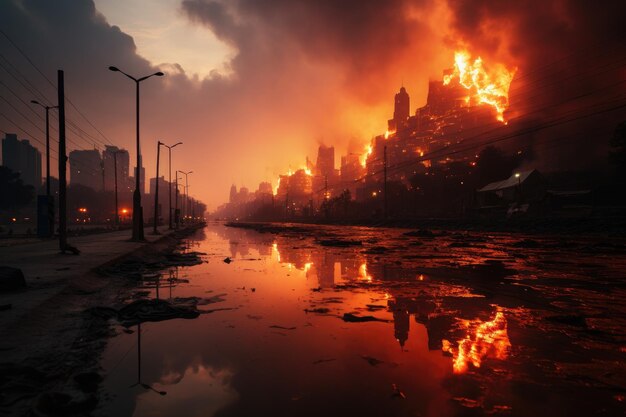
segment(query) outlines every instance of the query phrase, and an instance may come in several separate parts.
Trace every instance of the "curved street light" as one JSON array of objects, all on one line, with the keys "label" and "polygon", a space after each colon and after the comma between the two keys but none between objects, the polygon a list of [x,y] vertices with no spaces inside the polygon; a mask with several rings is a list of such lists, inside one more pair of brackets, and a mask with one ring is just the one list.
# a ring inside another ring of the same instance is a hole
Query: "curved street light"
[{"label": "curved street light", "polygon": [[172,229],[172,223],[171,200],[171,149],[177,146],[182,144],[182,142],[178,142],[173,145],[168,145],[158,140],[157,145],[157,161],[155,183],[155,192],[153,233],[158,234],[157,226],[158,220],[158,202],[159,180],[159,169],[160,151],[160,147],[163,146],[167,147],[169,151],[169,159],[168,157],[169,165],[169,220],[168,218],[169,225],[169,229]]},{"label": "curved street light", "polygon": [[136,147],[137,159],[135,177],[135,190],[133,194],[133,225],[132,240],[139,241],[144,240],[143,221],[143,211],[141,205],[140,176],[141,174],[141,165],[139,123],[139,90],[139,83],[153,76],[164,76],[165,74],[160,71],[154,73],[143,77],[137,78],[130,75],[114,66],[109,66],[108,69],[114,72],[119,72],[135,82],[136,86]]}]

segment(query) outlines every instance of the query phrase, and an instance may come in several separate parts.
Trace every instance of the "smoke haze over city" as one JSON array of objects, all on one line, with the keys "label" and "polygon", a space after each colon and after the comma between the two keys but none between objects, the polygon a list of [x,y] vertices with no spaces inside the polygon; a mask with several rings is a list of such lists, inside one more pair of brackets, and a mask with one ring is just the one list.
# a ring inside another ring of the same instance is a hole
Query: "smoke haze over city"
[{"label": "smoke haze over city", "polygon": [[[175,153],[196,176],[190,192],[213,208],[227,200],[231,183],[255,188],[260,181],[276,182],[277,175],[304,165],[306,156],[314,157],[319,144],[334,145],[338,155],[361,151],[375,135],[382,134],[393,111],[392,95],[404,84],[411,97],[411,111],[425,103],[429,79],[441,79],[444,70],[453,67],[455,51],[462,47],[486,63],[518,69],[511,87],[509,120],[543,108],[538,117],[549,118],[551,110],[563,111],[559,96],[564,90],[574,95],[611,87],[624,73],[607,66],[611,57],[624,55],[619,2],[610,2],[599,8],[582,1],[517,2],[477,1],[239,1],[186,0],[181,2],[135,2],[124,20],[113,12],[115,1],[4,1],[0,7],[0,26],[50,79],[59,67],[66,71],[68,96],[103,136],[69,108],[70,114],[90,136],[74,137],[77,147],[89,149],[107,142],[133,151],[134,127],[132,91],[128,81],[106,70],[112,64],[133,75],[162,70],[167,76],[142,85],[142,153],[148,178],[153,176],[157,140],[184,143]],[[181,40],[189,29],[190,46],[183,41],[169,46],[172,58],[167,58],[168,44],[152,62],[148,43],[144,52],[132,36],[156,42],[168,33],[158,14],[169,13],[178,24]],[[593,165],[606,155],[607,132],[599,132],[598,143],[580,140],[555,160],[566,165],[584,149],[586,156],[583,165]],[[1,52],[50,99],[55,91],[3,37]],[[3,129],[27,137],[17,126],[42,136],[3,102],[2,109],[16,123],[0,120]],[[538,143],[535,155],[541,155],[540,134],[519,139]],[[211,56],[210,60],[180,62],[194,56]],[[530,83],[523,82],[534,74],[541,74]],[[15,100],[5,88],[4,98]],[[603,54],[593,54],[601,44]],[[623,83],[612,87],[623,92]],[[584,120],[574,129],[586,128]]]}]

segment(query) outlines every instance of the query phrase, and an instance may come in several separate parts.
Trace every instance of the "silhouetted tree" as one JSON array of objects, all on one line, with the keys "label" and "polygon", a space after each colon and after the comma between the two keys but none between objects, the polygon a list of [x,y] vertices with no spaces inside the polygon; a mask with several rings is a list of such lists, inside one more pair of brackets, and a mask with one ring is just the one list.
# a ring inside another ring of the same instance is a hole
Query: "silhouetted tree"
[{"label": "silhouetted tree", "polygon": [[24,185],[19,174],[4,166],[0,166],[0,210],[17,210],[26,206],[33,201],[35,189],[29,185]]}]

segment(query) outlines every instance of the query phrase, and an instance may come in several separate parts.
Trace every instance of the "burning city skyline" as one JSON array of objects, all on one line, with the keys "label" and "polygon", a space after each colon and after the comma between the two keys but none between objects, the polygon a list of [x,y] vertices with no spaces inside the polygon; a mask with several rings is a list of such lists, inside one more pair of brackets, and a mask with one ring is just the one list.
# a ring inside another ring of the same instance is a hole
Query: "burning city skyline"
[{"label": "burning city skyline", "polygon": [[0,284],[0,409],[3,416],[296,416],[425,417],[490,416],[615,416],[624,414],[626,398],[626,102],[624,1],[524,0],[5,0],[0,2]]},{"label": "burning city skyline", "polygon": [[[111,76],[105,68],[115,64],[135,75],[160,69],[168,75],[142,89],[142,154],[148,179],[155,175],[156,140],[184,143],[173,156],[184,162],[183,170],[195,170],[190,193],[214,208],[227,199],[230,184],[253,186],[265,180],[275,183],[279,174],[301,167],[303,155],[314,155],[319,144],[335,146],[339,155],[365,152],[373,137],[384,132],[392,109],[389,97],[403,83],[418,108],[427,100],[428,80],[442,79],[442,69],[453,68],[447,79],[479,87],[468,91],[469,100],[491,103],[514,134],[532,122],[554,120],[561,111],[574,111],[589,103],[598,104],[595,92],[611,88],[615,97],[624,92],[614,58],[623,48],[619,41],[618,3],[609,4],[600,10],[574,2],[547,2],[540,8],[511,3],[497,8],[488,2],[446,1],[339,2],[273,1],[262,5],[246,0],[231,2],[195,0],[165,2],[157,6],[139,0],[131,7],[144,13],[123,13],[116,3],[103,1],[57,2],[53,7],[36,0],[26,2],[10,1],[3,5],[2,28],[48,78],[58,67],[67,69],[68,94],[87,121],[72,107],[68,111],[78,127],[71,135],[70,150],[101,148],[106,143],[133,151],[133,95],[125,81]],[[600,132],[586,119],[558,129],[521,135],[517,140],[534,148],[534,164],[540,169],[561,165],[583,169],[602,165],[610,128]],[[27,119],[3,102],[1,128],[24,138],[41,139],[40,122],[5,88],[4,93]],[[4,37],[1,52],[14,66],[13,73],[36,86],[47,97],[53,96],[53,88]],[[543,150],[547,139],[573,132],[581,133],[557,153]],[[154,54],[146,39],[156,42],[163,36],[185,38],[188,29],[190,43],[164,44],[160,54]],[[168,12],[176,23],[176,35],[158,29]],[[210,61],[189,61],[189,56],[205,54],[201,41],[213,57]],[[15,82],[13,92],[27,102],[32,94]],[[584,150],[586,157],[582,162],[574,157]],[[615,121],[615,113],[600,116]],[[174,60],[163,58],[169,49]],[[596,140],[585,140],[592,132]],[[214,66],[200,71],[197,66]]]}]

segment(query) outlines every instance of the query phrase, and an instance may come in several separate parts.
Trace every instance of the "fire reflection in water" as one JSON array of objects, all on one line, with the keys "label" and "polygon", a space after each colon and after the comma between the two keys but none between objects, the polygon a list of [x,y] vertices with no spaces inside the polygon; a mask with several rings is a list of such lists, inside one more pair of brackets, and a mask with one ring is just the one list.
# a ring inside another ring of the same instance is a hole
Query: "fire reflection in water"
[{"label": "fire reflection in water", "polygon": [[451,353],[453,357],[453,367],[454,373],[460,374],[468,371],[470,364],[477,368],[481,367],[481,362],[486,358],[493,358],[502,360],[506,359],[511,346],[508,335],[506,318],[503,312],[498,311],[494,319],[486,322],[477,321],[471,322],[468,321],[464,323],[468,330],[466,337],[458,341],[458,347],[454,348],[449,340],[443,340],[442,351]]}]

